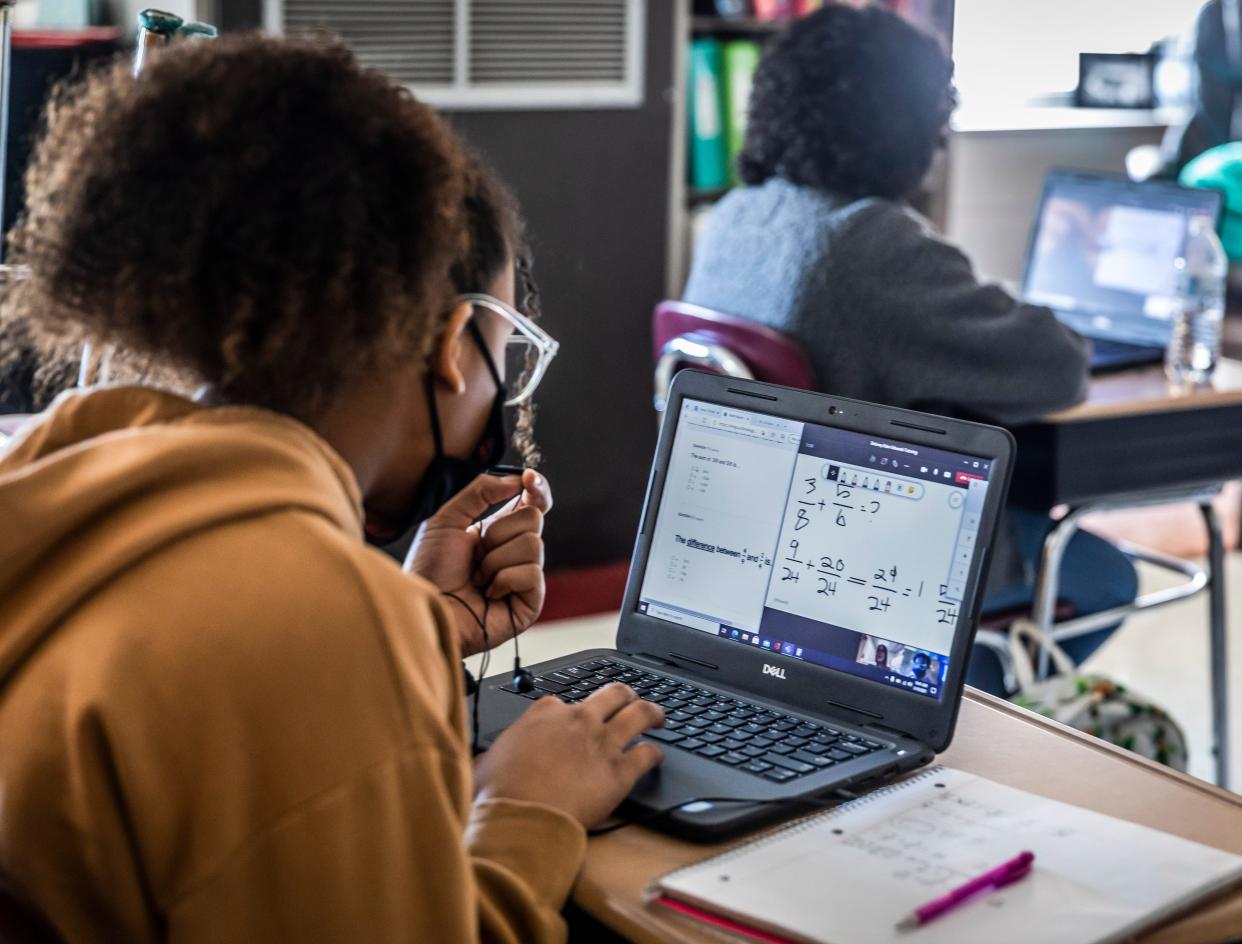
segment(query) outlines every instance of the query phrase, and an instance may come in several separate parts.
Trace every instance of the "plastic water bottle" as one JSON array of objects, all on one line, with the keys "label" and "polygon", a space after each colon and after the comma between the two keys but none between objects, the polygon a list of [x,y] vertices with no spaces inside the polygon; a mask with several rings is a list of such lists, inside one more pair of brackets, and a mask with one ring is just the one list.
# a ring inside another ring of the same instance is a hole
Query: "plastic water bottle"
[{"label": "plastic water bottle", "polygon": [[1166,353],[1165,370],[1170,381],[1178,387],[1209,383],[1220,355],[1228,261],[1211,219],[1196,216],[1190,222],[1184,252],[1175,262],[1175,288],[1177,303],[1174,309],[1172,336]]}]

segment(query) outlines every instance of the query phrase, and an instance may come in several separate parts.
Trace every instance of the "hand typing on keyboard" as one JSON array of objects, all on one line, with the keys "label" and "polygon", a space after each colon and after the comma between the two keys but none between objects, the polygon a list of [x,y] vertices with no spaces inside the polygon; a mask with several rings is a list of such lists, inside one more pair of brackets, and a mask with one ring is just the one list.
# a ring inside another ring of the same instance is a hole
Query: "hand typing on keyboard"
[{"label": "hand typing on keyboard", "polygon": [[[648,738],[780,784],[867,755],[885,746],[876,740],[832,726],[787,715],[769,707],[740,700],[672,678],[611,660],[592,660],[535,678],[536,689],[525,697],[542,698],[550,694],[569,704],[592,697],[592,693],[612,682],[630,684],[642,699],[660,705],[667,714],[663,727],[645,732]],[[510,685],[505,690],[519,695]]]},{"label": "hand typing on keyboard", "polygon": [[644,741],[633,743],[641,734],[664,723],[664,712],[659,706],[639,699],[634,690],[622,684],[607,684],[574,705],[552,697],[539,698],[474,764],[478,799],[505,798],[538,802],[564,811],[589,828],[602,822],[631,790],[638,778],[660,763],[663,754],[655,744]]}]

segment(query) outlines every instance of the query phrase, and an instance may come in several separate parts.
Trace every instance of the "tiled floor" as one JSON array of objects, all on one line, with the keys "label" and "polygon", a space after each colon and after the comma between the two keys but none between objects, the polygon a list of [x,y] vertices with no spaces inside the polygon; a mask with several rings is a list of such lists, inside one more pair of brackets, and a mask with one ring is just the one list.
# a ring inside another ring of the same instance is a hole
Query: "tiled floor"
[{"label": "tiled floor", "polygon": [[[1190,773],[1210,780],[1214,767],[1210,752],[1210,709],[1206,596],[1200,596],[1131,618],[1087,663],[1085,669],[1110,676],[1166,708],[1185,730],[1190,748]],[[1232,552],[1227,557],[1228,659],[1229,664],[1231,743],[1231,786],[1242,793],[1242,553]],[[1172,581],[1161,582],[1146,570],[1142,572],[1144,589],[1167,585]]]},{"label": "tiled floor", "polygon": [[[1207,659],[1206,597],[1199,597],[1130,619],[1086,665],[1086,670],[1107,675],[1166,708],[1186,731],[1190,749],[1190,773],[1210,779],[1213,769],[1210,753],[1210,716]],[[580,649],[612,646],[617,620],[615,613],[598,616],[543,624],[521,637],[522,660],[528,665]],[[1242,554],[1234,552],[1228,559],[1230,650],[1230,661],[1233,788],[1242,791]],[[512,646],[505,645],[493,657],[489,674],[507,670],[512,664]],[[1143,571],[1143,589],[1161,585],[1159,574]]]}]

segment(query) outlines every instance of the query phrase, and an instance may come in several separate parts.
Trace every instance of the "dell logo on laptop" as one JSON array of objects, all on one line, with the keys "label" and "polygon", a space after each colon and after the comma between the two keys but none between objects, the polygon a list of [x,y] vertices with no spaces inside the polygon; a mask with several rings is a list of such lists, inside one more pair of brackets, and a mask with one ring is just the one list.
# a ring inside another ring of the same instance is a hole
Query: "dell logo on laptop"
[{"label": "dell logo on laptop", "polygon": [[784,680],[786,677],[784,668],[765,663],[763,666],[763,674],[772,676]]}]

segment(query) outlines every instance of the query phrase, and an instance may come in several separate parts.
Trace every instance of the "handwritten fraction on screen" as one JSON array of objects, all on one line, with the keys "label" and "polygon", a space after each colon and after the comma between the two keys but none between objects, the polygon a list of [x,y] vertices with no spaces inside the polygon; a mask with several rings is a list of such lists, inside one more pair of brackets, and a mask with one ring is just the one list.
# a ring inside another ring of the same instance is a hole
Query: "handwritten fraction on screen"
[{"label": "handwritten fraction on screen", "polygon": [[953,578],[954,540],[966,508],[969,490],[835,463],[813,455],[799,454],[784,513],[766,604],[770,608],[845,627],[867,626],[878,636],[891,624],[893,636],[912,646],[940,651],[945,629],[957,624],[964,586]]}]

